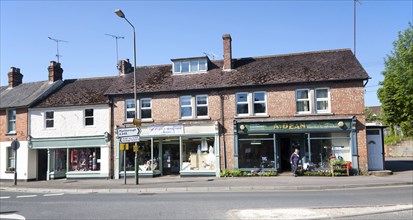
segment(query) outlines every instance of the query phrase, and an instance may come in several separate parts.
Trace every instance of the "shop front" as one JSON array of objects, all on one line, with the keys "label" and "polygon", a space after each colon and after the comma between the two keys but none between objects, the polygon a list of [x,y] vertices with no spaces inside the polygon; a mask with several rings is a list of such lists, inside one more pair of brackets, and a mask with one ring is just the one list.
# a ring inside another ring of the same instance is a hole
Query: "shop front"
[{"label": "shop front", "polygon": [[295,149],[299,149],[301,159],[300,163],[303,169],[315,171],[329,169],[329,161],[333,158],[339,160],[351,162],[353,168],[358,169],[358,160],[356,130],[355,128],[356,118],[350,118],[327,119],[319,120],[271,121],[234,121],[234,132],[235,146],[234,150],[235,168],[247,171],[256,170],[256,171],[265,170],[289,171],[291,169],[290,160],[290,156]]},{"label": "shop front", "polygon": [[109,139],[108,135],[102,135],[100,136],[70,137],[62,138],[30,138],[29,143],[30,147],[38,151],[37,158],[37,172],[38,180],[46,180],[62,178],[109,178]]},{"label": "shop front", "polygon": [[[147,126],[141,127],[142,131],[140,141],[123,146],[119,143],[119,139],[114,140],[118,148],[115,156],[116,160],[117,174],[116,178],[121,178],[124,174],[125,164],[126,162],[126,176],[133,176],[135,173],[135,154],[137,154],[137,159],[139,172],[139,176],[179,175],[182,176],[218,176],[220,171],[219,166],[219,148],[218,123],[192,123],[186,124],[182,124],[175,124]],[[133,148],[136,143],[138,151],[135,153]],[[125,152],[121,149],[127,150]]]}]

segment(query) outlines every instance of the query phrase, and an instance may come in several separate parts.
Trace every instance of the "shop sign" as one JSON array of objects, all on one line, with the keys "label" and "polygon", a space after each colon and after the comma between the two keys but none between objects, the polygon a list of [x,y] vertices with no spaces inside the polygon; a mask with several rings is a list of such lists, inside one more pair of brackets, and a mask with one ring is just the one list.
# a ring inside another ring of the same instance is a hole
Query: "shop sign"
[{"label": "shop sign", "polygon": [[179,134],[184,134],[183,125],[166,125],[164,126],[152,126],[148,127],[149,135],[162,135]]},{"label": "shop sign", "polygon": [[298,122],[294,121],[292,122],[275,122],[261,123],[241,124],[239,127],[241,131],[249,132],[254,131],[282,131],[303,130],[315,130],[326,129],[345,130],[350,128],[350,121],[302,121]]}]

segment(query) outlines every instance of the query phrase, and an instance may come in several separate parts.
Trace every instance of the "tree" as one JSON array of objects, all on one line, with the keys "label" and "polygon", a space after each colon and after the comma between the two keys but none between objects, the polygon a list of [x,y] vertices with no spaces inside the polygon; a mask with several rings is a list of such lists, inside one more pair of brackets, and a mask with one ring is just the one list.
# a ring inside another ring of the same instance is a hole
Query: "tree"
[{"label": "tree", "polygon": [[393,49],[390,55],[387,55],[384,61],[385,63],[385,69],[382,73],[384,76],[384,81],[380,82],[381,88],[377,91],[378,97],[382,104],[382,109],[384,113],[384,121],[390,126],[391,134],[394,134],[394,126],[400,126],[405,136],[413,136],[413,25],[409,22],[408,28],[402,32],[399,32],[397,40],[393,42]]}]

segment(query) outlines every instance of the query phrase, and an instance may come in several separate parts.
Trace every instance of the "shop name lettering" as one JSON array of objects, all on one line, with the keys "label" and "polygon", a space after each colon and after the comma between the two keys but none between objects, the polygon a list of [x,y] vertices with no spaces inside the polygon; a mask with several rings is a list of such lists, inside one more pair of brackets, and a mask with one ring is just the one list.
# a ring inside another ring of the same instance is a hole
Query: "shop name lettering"
[{"label": "shop name lettering", "polygon": [[283,123],[281,124],[276,124],[274,125],[274,129],[302,129],[306,129],[307,127],[308,126],[304,123]]}]

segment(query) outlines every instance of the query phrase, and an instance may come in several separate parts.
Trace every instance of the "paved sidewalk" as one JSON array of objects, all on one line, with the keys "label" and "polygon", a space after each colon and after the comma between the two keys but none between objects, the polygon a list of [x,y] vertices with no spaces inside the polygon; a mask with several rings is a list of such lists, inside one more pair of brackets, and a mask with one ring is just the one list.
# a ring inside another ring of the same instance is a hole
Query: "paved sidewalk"
[{"label": "paved sidewalk", "polygon": [[409,185],[413,186],[413,170],[396,172],[395,171],[394,175],[381,177],[373,176],[328,177],[312,177],[308,176],[294,177],[286,173],[273,177],[240,177],[236,178],[232,177],[228,178],[204,177],[190,177],[168,176],[152,178],[139,178],[139,185],[134,185],[134,178],[128,178],[126,186],[123,179],[116,180],[108,179],[63,179],[47,181],[19,182],[17,186],[13,186],[13,182],[0,182],[0,190],[11,191],[29,192],[66,193],[125,193],[129,192],[146,193],[175,192],[205,192],[212,191],[216,192],[223,191],[268,191],[291,190],[323,190],[347,188],[379,187]]}]

